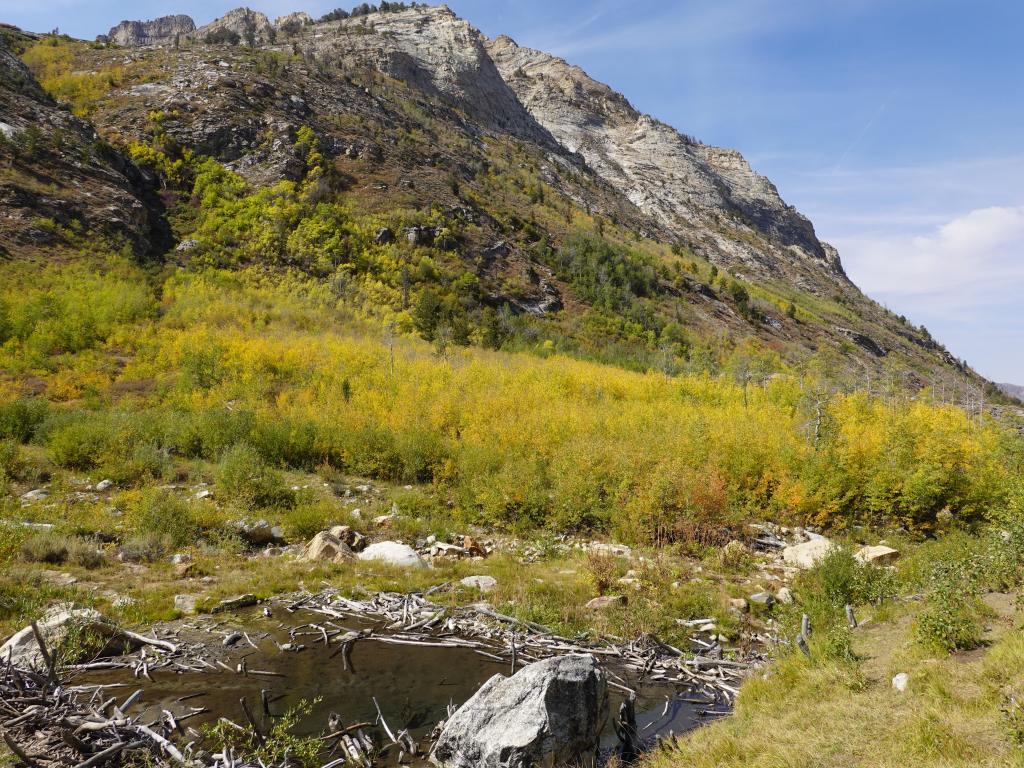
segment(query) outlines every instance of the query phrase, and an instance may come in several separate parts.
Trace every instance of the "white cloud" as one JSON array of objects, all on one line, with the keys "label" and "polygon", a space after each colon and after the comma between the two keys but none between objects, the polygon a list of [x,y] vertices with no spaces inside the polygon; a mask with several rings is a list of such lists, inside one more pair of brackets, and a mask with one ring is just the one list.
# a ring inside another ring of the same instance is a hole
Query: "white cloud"
[{"label": "white cloud", "polygon": [[995,380],[1024,383],[1024,305],[1019,298],[1024,294],[1024,206],[996,206],[974,209],[920,233],[897,231],[839,238],[836,242],[849,275],[865,292],[917,323],[925,324],[958,357],[965,358],[983,374]]},{"label": "white cloud", "polygon": [[918,235],[901,234],[843,238],[836,242],[851,275],[866,292],[900,296],[931,297],[946,306],[959,306],[1024,288],[1024,207],[990,207],[972,211],[951,220],[930,233]]}]

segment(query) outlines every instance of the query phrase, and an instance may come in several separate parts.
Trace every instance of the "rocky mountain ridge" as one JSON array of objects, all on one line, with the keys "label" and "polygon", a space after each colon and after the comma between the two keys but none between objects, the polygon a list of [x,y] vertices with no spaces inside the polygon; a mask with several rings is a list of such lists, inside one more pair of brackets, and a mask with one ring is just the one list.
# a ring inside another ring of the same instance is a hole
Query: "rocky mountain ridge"
[{"label": "rocky mountain ridge", "polygon": [[91,119],[100,134],[122,145],[153,141],[152,115],[158,116],[160,144],[215,158],[257,187],[300,177],[304,167],[294,148],[300,128],[311,128],[348,194],[368,210],[439,209],[471,225],[461,241],[445,240],[477,275],[491,304],[545,317],[564,308],[568,317],[588,304],[550,262],[537,261],[538,240],[557,248],[583,221],[601,233],[603,226],[664,249],[677,277],[655,281],[644,296],[701,338],[750,336],[796,360],[827,348],[839,350],[851,375],[880,376],[885,364],[907,361],[911,387],[946,379],[963,389],[985,385],[929,337],[863,296],[846,277],[836,251],[818,239],[810,222],[784,201],[771,181],[756,173],[737,151],[709,147],[636,110],[627,99],[562,59],[522,47],[506,36],[491,40],[446,7],[390,7],[385,11],[317,21],[300,12],[270,20],[263,14],[242,7],[182,36],[193,20],[171,16],[151,22],[121,22],[107,47],[79,46],[75,66],[81,72],[118,72],[117,80],[91,104]]}]

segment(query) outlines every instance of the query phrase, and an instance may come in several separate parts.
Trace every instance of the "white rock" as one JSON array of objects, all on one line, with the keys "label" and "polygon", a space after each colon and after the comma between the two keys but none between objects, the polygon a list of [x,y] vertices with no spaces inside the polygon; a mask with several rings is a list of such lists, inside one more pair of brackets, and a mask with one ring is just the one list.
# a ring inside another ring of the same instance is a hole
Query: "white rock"
[{"label": "white rock", "polygon": [[901,692],[906,692],[909,686],[909,675],[906,673],[900,673],[892,678],[892,686],[894,690]]},{"label": "white rock", "polygon": [[[117,630],[99,613],[93,609],[75,608],[69,605],[60,605],[49,610],[38,620],[37,625],[50,653],[57,652],[65,641],[72,627],[87,627],[101,635],[112,636],[117,635]],[[5,663],[9,660],[16,665],[40,669],[45,664],[31,625],[27,626],[10,638],[0,649],[0,662]]]},{"label": "white rock", "polygon": [[494,577],[483,575],[485,576],[472,576],[466,577],[461,580],[461,584],[469,588],[474,588],[478,589],[482,592],[492,592],[497,586],[497,581]]},{"label": "white rock", "polygon": [[109,489],[114,485],[112,480],[108,479],[104,479],[97,483],[95,487],[96,491],[103,492]]},{"label": "white rock", "polygon": [[791,590],[787,587],[782,587],[776,592],[775,597],[780,604],[786,605],[790,605],[795,601]]},{"label": "white rock", "polygon": [[834,544],[826,538],[815,535],[812,539],[804,543],[787,547],[782,553],[784,562],[789,565],[804,569],[811,569],[832,550]]},{"label": "white rock", "polygon": [[185,615],[194,615],[197,611],[197,596],[188,594],[180,594],[174,596],[174,606],[175,610]]},{"label": "white rock", "polygon": [[404,544],[391,541],[385,541],[372,544],[357,556],[363,561],[380,561],[401,567],[423,568],[427,566],[414,549]]},{"label": "white rock", "polygon": [[632,557],[632,551],[630,547],[621,544],[600,542],[590,542],[585,548],[589,551],[628,559]]},{"label": "white rock", "polygon": [[44,500],[49,497],[49,492],[45,489],[34,489],[20,496],[21,501],[28,503],[38,501]]},{"label": "white rock", "polygon": [[859,562],[879,566],[886,566],[894,563],[900,558],[900,552],[893,548],[882,545],[875,546],[866,546],[857,551],[854,556]]},{"label": "white rock", "polygon": [[202,489],[195,494],[194,499],[201,500],[209,498],[212,496],[212,492],[207,489]]}]

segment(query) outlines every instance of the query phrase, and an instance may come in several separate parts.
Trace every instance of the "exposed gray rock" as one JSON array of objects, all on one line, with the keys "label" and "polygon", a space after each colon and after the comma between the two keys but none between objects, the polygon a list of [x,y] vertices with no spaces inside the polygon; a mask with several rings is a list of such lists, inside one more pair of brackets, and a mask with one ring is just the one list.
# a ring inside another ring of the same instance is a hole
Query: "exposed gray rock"
[{"label": "exposed gray rock", "polygon": [[359,559],[369,561],[381,561],[399,567],[423,568],[427,566],[414,549],[404,544],[391,541],[385,541],[372,544],[359,554]]},{"label": "exposed gray rock", "polygon": [[193,19],[186,15],[170,15],[147,21],[123,21],[109,31],[105,37],[107,41],[118,45],[127,46],[156,45],[173,43],[176,37],[180,39],[191,35],[196,29]]},{"label": "exposed gray rock", "polygon": [[[117,628],[98,612],[92,609],[78,608],[68,605],[61,605],[53,608],[43,615],[36,623],[50,654],[59,653],[72,631],[88,630],[91,634],[109,641],[117,638],[119,634]],[[31,626],[27,626],[10,638],[0,649],[0,662],[5,663],[9,661],[14,665],[31,668],[40,669],[44,667],[44,659]]]},{"label": "exposed gray rock", "polygon": [[615,596],[602,596],[596,597],[587,602],[585,607],[588,611],[599,612],[627,605],[627,598],[623,595]]},{"label": "exposed gray rock", "polygon": [[866,546],[857,551],[854,556],[859,562],[879,566],[886,566],[891,565],[897,561],[900,556],[900,552],[894,548],[883,545]]},{"label": "exposed gray rock", "polygon": [[446,723],[431,755],[432,763],[447,768],[519,768],[529,766],[593,765],[608,706],[605,676],[592,655],[571,655],[550,659],[526,666],[510,678],[498,675],[490,679]]},{"label": "exposed gray rock", "polygon": [[263,43],[270,42],[276,37],[276,33],[267,16],[261,12],[246,8],[238,8],[228,12],[223,16],[204,26],[197,29],[194,35],[200,41],[205,40],[215,33],[220,32],[229,32],[238,35],[241,42],[246,43],[251,40],[256,43]]},{"label": "exposed gray rock", "polygon": [[463,578],[460,583],[465,587],[478,589],[482,592],[492,592],[497,586],[498,582],[494,577],[483,575],[481,576],[471,576]]},{"label": "exposed gray rock", "polygon": [[325,561],[340,562],[353,558],[353,552],[341,539],[330,532],[325,531],[316,535],[307,545],[301,559],[312,562],[321,562]]},{"label": "exposed gray rock", "polygon": [[250,521],[239,521],[235,523],[235,527],[242,539],[250,546],[258,547],[285,542],[284,530],[279,526],[273,526],[267,521],[262,519],[254,522]]},{"label": "exposed gray rock", "polygon": [[789,565],[804,569],[810,569],[830,552],[834,545],[828,539],[818,536],[804,543],[787,547],[782,553],[784,562]]}]

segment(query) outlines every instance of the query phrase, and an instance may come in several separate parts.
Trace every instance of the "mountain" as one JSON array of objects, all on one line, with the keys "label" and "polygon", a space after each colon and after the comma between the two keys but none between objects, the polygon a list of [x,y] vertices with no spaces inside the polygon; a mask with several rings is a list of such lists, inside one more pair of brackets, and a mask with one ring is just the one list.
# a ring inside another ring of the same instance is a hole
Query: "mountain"
[{"label": "mountain", "polygon": [[1001,384],[997,384],[998,388],[1004,393],[1010,397],[1024,401],[1024,386],[1005,383]]},{"label": "mountain", "polygon": [[[3,99],[17,102],[15,132],[32,122],[26,104],[39,113],[44,135],[71,125],[76,147],[95,129],[105,149],[82,165],[83,152],[64,152],[59,161],[71,174],[49,173],[58,194],[8,196],[0,201],[0,215],[19,222],[5,247],[15,256],[33,219],[49,218],[87,230],[115,228],[136,253],[177,261],[207,249],[181,205],[191,194],[168,169],[193,157],[213,157],[255,190],[303,180],[308,170],[298,140],[307,127],[330,168],[318,184],[325,199],[342,200],[361,215],[383,217],[418,210],[400,225],[431,217],[431,226],[411,236],[410,246],[431,247],[446,276],[421,281],[408,267],[358,277],[383,283],[410,313],[435,290],[448,302],[444,322],[456,327],[481,328],[486,309],[508,314],[504,333],[521,345],[542,332],[568,352],[649,368],[669,356],[677,365],[721,367],[748,344],[791,365],[814,364],[849,384],[965,391],[989,386],[928,335],[864,296],[846,277],[837,251],[817,237],[813,226],[734,150],[710,147],[635,109],[627,99],[564,60],[519,46],[507,36],[491,40],[446,8],[390,4],[384,10],[329,14],[317,23],[300,13],[270,21],[262,13],[239,8],[200,28],[184,15],[118,25],[97,44],[8,32],[36,77],[53,94],[72,105],[77,118],[52,102],[11,55],[7,63],[24,94],[5,82]],[[39,164],[20,158],[23,189],[40,173]],[[467,295],[452,292],[461,273],[477,286]],[[184,249],[162,237],[170,229]]]}]

